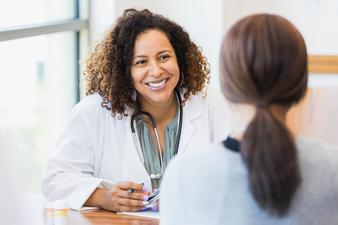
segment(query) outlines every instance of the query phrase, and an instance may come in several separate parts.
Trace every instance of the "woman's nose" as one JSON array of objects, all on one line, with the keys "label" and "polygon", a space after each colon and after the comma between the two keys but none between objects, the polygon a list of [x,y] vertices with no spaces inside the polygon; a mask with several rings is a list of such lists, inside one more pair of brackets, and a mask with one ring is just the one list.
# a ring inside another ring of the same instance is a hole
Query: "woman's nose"
[{"label": "woman's nose", "polygon": [[151,63],[149,73],[150,75],[156,77],[156,76],[160,76],[162,74],[163,70],[160,65],[160,64],[156,62],[152,62],[154,63]]}]

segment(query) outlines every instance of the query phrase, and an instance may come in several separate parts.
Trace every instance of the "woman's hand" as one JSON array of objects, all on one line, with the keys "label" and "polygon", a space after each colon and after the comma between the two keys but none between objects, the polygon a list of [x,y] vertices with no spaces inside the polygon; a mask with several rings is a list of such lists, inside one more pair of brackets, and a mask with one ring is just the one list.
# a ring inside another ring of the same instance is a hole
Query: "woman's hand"
[{"label": "woman's hand", "polygon": [[121,211],[139,211],[149,203],[147,201],[150,193],[143,190],[143,184],[140,184],[132,182],[117,182],[111,190],[101,188],[97,188],[88,199],[85,204],[87,206],[97,206],[103,209],[116,212]]}]

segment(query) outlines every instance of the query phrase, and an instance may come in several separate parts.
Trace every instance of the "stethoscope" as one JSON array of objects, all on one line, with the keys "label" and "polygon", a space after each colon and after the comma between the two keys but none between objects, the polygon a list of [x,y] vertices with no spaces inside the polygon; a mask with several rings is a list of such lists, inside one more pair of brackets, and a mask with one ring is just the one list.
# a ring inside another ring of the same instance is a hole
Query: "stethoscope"
[{"label": "stethoscope", "polygon": [[[151,114],[147,112],[143,111],[139,111],[139,112],[133,114],[131,118],[131,129],[133,137],[133,138],[137,152],[143,164],[144,164],[144,160],[140,143],[134,125],[136,118],[143,116],[150,120],[149,121],[145,120],[143,121],[151,123],[149,123],[154,131],[155,136],[159,154],[161,168],[161,172],[159,173],[154,173],[150,174],[150,178],[153,179],[160,179],[162,176],[164,172],[163,158],[162,153],[159,137],[155,120]],[[177,90],[175,91],[178,103],[179,109],[178,115],[179,117],[179,122],[177,130],[177,135],[174,152],[175,156],[178,151],[181,133],[183,117],[183,113],[182,102],[180,95]]]}]

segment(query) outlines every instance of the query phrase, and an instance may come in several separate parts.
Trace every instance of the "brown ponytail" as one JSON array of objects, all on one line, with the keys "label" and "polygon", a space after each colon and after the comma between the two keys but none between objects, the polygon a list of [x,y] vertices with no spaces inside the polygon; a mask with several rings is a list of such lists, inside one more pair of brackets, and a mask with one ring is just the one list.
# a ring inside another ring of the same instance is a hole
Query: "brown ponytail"
[{"label": "brown ponytail", "polygon": [[269,109],[259,107],[255,116],[249,125],[244,134],[241,144],[241,149],[242,157],[248,169],[248,176],[250,189],[253,196],[257,203],[264,209],[270,212],[271,214],[282,215],[286,213],[290,205],[293,196],[300,183],[300,177],[297,159],[297,153],[295,145],[291,135],[287,128],[273,116]]},{"label": "brown ponytail", "polygon": [[250,190],[254,199],[260,207],[273,215],[284,216],[287,212],[301,181],[301,177],[298,163],[297,150],[292,136],[281,120],[275,116],[271,108],[276,106],[288,109],[291,105],[300,101],[306,92],[307,84],[307,54],[304,41],[298,30],[287,20],[279,16],[266,14],[258,14],[244,18],[231,27],[223,41],[221,52],[220,71],[221,88],[226,98],[233,102],[250,104],[257,107],[256,114],[248,126],[241,142],[241,154],[248,171],[248,181]]}]

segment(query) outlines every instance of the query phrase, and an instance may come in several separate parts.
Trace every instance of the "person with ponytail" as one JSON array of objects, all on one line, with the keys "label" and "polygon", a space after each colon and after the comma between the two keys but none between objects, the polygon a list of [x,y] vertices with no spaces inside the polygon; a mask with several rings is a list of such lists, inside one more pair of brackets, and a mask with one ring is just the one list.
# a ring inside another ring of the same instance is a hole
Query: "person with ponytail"
[{"label": "person with ponytail", "polygon": [[307,89],[307,51],[303,37],[294,25],[283,17],[269,14],[255,14],[241,19],[230,28],[223,41],[220,53],[220,81],[223,94],[234,105],[245,128],[240,132],[233,132],[221,143],[215,143],[207,147],[207,151],[200,152],[192,156],[173,160],[168,167],[162,183],[160,208],[162,225],[179,224],[191,224],[261,225],[338,225],[338,148],[290,131],[286,123],[286,116],[289,109],[303,98]]}]

